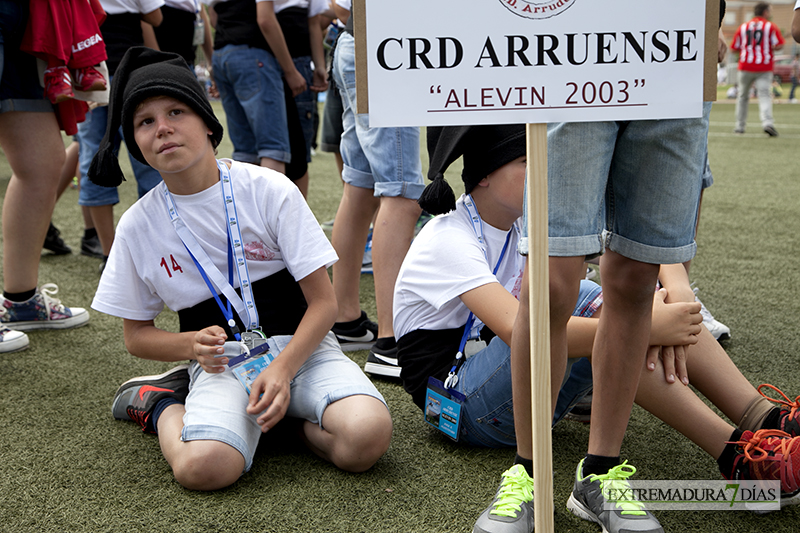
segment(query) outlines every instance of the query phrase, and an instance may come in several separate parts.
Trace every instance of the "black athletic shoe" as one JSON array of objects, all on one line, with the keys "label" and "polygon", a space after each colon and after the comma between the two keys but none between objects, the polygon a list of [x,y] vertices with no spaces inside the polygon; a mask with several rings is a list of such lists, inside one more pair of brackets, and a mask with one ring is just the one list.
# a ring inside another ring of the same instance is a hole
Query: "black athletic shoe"
[{"label": "black athletic shoe", "polygon": [[171,396],[183,404],[188,393],[189,383],[188,365],[183,364],[176,367],[163,374],[150,376],[144,376],[131,379],[122,384],[116,393],[112,405],[112,415],[119,420],[129,420],[138,423],[146,433],[156,433],[151,418],[151,416],[155,407],[160,400]]},{"label": "black athletic shoe", "polygon": [[62,255],[69,254],[72,252],[71,248],[67,245],[61,237],[60,232],[51,222],[48,229],[43,246],[43,248],[50,251],[56,255]]},{"label": "black athletic shoe", "polygon": [[81,255],[102,259],[104,255],[103,250],[97,235],[88,238],[84,237],[81,238]]},{"label": "black athletic shoe", "polygon": [[768,134],[768,135],[772,137],[776,137],[779,135],[776,129],[772,125],[768,125],[763,128],[764,132]]},{"label": "black athletic shoe", "polygon": [[342,351],[353,351],[371,348],[377,339],[378,327],[376,323],[369,320],[365,312],[361,311],[360,318],[350,322],[342,323],[335,323],[332,330],[340,344]]},{"label": "black athletic shoe", "polygon": [[364,371],[369,374],[378,375],[387,377],[400,378],[401,368],[398,363],[396,346],[387,350],[379,349],[375,344],[370,350],[368,358],[364,367]]}]

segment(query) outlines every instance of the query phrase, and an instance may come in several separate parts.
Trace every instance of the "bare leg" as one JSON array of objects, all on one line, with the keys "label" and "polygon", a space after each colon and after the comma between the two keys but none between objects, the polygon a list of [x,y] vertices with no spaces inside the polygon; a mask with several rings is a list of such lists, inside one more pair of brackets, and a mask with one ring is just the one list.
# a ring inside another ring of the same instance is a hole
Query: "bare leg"
[{"label": "bare leg", "polygon": [[390,415],[385,405],[374,397],[363,395],[345,397],[329,405],[323,415],[323,429],[317,424],[305,421],[303,427],[305,440],[310,449],[318,455],[343,470],[353,472],[361,472],[371,468],[388,449],[392,433],[392,423]]},{"label": "bare leg", "polygon": [[[718,459],[734,429],[713,411],[688,387],[677,382],[669,384],[664,378],[664,369],[659,359],[654,370],[650,371],[646,370],[642,371],[636,398],[636,403],[687,437],[714,458]],[[707,354],[698,344],[690,347],[691,359],[704,359]],[[691,381],[700,376],[690,371]],[[714,344],[718,344],[709,333],[704,331]],[[748,383],[749,388],[756,392]]]},{"label": "bare leg", "polygon": [[285,174],[285,163],[280,161],[275,160],[270,158],[264,158],[260,158],[260,166],[272,169]]},{"label": "bare leg", "polygon": [[3,252],[4,289],[8,292],[17,293],[34,289],[38,282],[38,269],[41,250],[54,208],[58,181],[65,157],[65,152],[54,113],[11,112],[0,115],[0,143],[5,153],[13,172],[4,199],[2,216],[4,245]]},{"label": "bare leg", "polygon": [[530,368],[531,360],[528,265],[526,261],[520,292],[518,313],[514,323],[510,347],[511,361],[512,396],[515,430],[517,445],[517,455],[525,459],[532,459],[532,426],[531,373]]},{"label": "bare leg", "polygon": [[630,260],[612,251],[607,251],[601,259],[601,270],[604,274],[604,310],[599,320],[597,333],[594,344],[592,365],[594,380],[592,415],[588,452],[594,455],[612,457],[619,456],[632,405],[637,391],[639,375],[643,366],[650,333],[653,291],[660,266]]},{"label": "bare leg", "polygon": [[103,254],[108,256],[114,239],[115,232],[114,228],[113,205],[107,205],[103,206],[90,206],[89,209],[94,227],[96,230],[103,250]]},{"label": "bare leg", "polygon": [[551,365],[551,378],[552,408],[554,412],[561,384],[566,368],[568,351],[567,336],[567,323],[576,305],[580,286],[580,279],[585,275],[584,256],[574,257],[549,257],[550,323]]},{"label": "bare leg", "polygon": [[379,330],[377,338],[394,337],[392,311],[394,286],[403,260],[413,239],[415,224],[422,210],[415,200],[399,197],[381,197],[373,232],[373,247],[372,251],[376,306]]},{"label": "bare leg", "polygon": [[741,422],[741,417],[751,400],[760,396],[756,389],[742,374],[720,345],[707,330],[703,328],[695,345],[690,346],[687,352],[687,369],[692,384],[737,425]]},{"label": "bare leg", "polygon": [[220,489],[231,485],[241,476],[245,466],[244,457],[234,448],[222,442],[206,440],[184,442],[180,440],[185,410],[184,405],[174,404],[164,410],[158,420],[158,436],[163,455],[172,469],[176,480],[187,489],[207,491]]},{"label": "bare leg", "polygon": [[343,170],[343,160],[340,152],[334,152],[334,156],[335,158],[336,164],[340,178],[341,178]]},{"label": "bare leg", "polygon": [[337,322],[345,322],[357,319],[360,315],[360,301],[359,297],[360,271],[370,222],[379,205],[379,199],[375,198],[372,189],[361,188],[345,183],[341,201],[337,212],[332,234],[332,243],[340,260],[333,265],[333,284],[339,307]]}]

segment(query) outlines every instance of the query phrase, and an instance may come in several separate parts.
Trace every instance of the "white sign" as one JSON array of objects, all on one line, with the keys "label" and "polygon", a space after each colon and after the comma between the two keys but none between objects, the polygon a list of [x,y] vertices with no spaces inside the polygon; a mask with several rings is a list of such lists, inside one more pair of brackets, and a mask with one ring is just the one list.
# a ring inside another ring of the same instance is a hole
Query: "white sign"
[{"label": "white sign", "polygon": [[702,115],[705,3],[697,0],[411,0],[368,0],[366,9],[369,111],[371,127],[592,121],[698,117]]}]

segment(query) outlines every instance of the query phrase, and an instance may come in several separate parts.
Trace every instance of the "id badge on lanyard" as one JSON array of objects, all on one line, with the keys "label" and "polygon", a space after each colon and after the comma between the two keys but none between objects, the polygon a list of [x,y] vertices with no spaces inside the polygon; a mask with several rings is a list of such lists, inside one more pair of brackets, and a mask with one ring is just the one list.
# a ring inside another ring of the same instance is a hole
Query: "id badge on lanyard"
[{"label": "id badge on lanyard", "polygon": [[462,403],[467,399],[463,394],[455,390],[447,388],[441,381],[433,377],[429,377],[425,400],[424,418],[427,423],[440,431],[455,441],[458,441]]}]

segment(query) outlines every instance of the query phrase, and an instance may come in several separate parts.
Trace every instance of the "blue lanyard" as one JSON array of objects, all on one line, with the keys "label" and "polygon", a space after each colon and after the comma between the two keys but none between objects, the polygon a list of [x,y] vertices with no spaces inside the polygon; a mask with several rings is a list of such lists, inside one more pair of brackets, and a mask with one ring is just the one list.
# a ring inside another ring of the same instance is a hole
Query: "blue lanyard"
[{"label": "blue lanyard", "polygon": [[[470,337],[472,328],[475,318],[474,314],[470,311],[462,336],[457,354],[454,362],[444,383],[446,388],[450,388],[455,387],[458,382],[457,370],[463,362],[463,356],[466,344]],[[485,239],[483,235],[482,221],[472,198],[469,194],[464,201],[475,232],[488,263],[488,256],[485,245]],[[493,275],[496,275],[503,260],[507,250],[514,227],[507,234],[503,248],[493,270]]]},{"label": "blue lanyard", "polygon": [[[224,278],[195,238],[179,215],[173,199],[166,185],[162,183],[162,190],[170,219],[178,235],[223,314],[236,339],[240,341],[240,334],[232,313],[231,303],[248,331],[258,328],[258,317],[243,248],[241,232],[239,227],[229,170],[225,164],[217,161],[221,177],[221,186],[226,215],[227,239],[228,280]],[[236,265],[242,296],[241,298],[232,287],[234,264]],[[227,306],[223,305],[214,286],[227,297]]]}]

